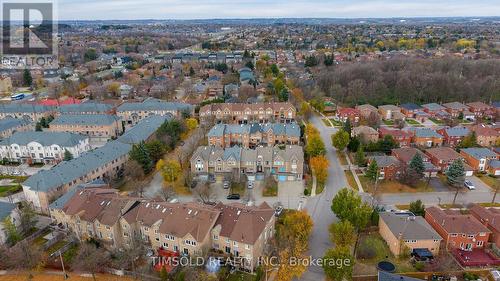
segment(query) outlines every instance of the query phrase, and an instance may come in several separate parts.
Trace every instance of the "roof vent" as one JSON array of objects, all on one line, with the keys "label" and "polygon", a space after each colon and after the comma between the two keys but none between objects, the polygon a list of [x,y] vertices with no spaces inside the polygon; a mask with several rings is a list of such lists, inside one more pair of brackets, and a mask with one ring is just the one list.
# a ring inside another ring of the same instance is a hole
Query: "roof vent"
[{"label": "roof vent", "polygon": [[237,215],[239,216],[241,214],[241,210],[238,210]]},{"label": "roof vent", "polygon": [[157,204],[156,209],[159,209],[160,207],[160,205],[158,205]]},{"label": "roof vent", "polygon": [[167,209],[165,207],[162,211],[162,213],[165,213]]},{"label": "roof vent", "polygon": [[105,201],[102,201],[100,204],[100,206],[103,206],[105,203]]},{"label": "roof vent", "polygon": [[188,215],[189,215],[193,212],[192,211],[190,208],[188,211]]}]

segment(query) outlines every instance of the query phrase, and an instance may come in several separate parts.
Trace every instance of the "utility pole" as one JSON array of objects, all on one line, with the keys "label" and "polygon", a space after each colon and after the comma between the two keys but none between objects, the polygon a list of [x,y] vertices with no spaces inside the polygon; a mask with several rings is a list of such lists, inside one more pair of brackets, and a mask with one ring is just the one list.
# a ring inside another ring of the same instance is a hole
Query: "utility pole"
[{"label": "utility pole", "polygon": [[69,278],[69,277],[66,273],[64,263],[61,252],[59,249],[59,255],[62,267],[63,272],[63,276],[64,280],[70,279]]}]

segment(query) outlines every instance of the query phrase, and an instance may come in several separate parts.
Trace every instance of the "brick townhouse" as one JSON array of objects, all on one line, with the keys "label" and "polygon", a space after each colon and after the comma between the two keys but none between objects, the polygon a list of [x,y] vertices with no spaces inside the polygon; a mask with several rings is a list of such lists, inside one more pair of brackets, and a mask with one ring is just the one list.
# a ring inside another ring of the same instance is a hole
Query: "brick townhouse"
[{"label": "brick townhouse", "polygon": [[194,109],[191,105],[183,103],[173,102],[168,102],[152,98],[148,98],[142,102],[126,102],[122,104],[117,108],[116,113],[126,125],[134,125],[148,117],[153,115],[162,116],[166,116],[171,115],[174,117],[182,117],[182,114],[193,114]]},{"label": "brick townhouse", "polygon": [[156,251],[165,251],[194,257],[205,256],[210,250],[219,251],[227,256],[242,257],[246,262],[240,267],[247,270],[253,270],[259,258],[263,256],[269,241],[273,238],[275,221],[274,210],[265,203],[258,206],[248,206],[236,203],[227,205],[220,203],[214,206],[194,202],[180,203],[168,203],[161,201],[127,197],[119,195],[117,190],[98,188],[81,188],[67,198],[58,199],[58,206],[52,203],[50,211],[53,221],[75,234],[78,239],[83,240],[92,237],[102,242],[107,247],[113,249],[126,247],[132,244],[132,239],[140,239]]},{"label": "brick townhouse", "polygon": [[282,123],[290,123],[294,121],[296,117],[296,109],[291,103],[285,102],[274,102],[270,103],[255,103],[251,104],[237,103],[220,103],[207,105],[202,107],[199,112],[199,115],[202,122],[209,122],[212,120],[219,122],[232,123],[246,124],[255,122],[260,123],[267,123],[271,122]]},{"label": "brick townhouse", "polygon": [[116,140],[108,142],[103,146],[83,154],[79,157],[73,159],[69,161],[64,161],[48,170],[43,170],[33,175],[22,183],[23,190],[26,200],[31,203],[36,210],[43,213],[47,213],[49,204],[77,186],[81,184],[98,180],[107,180],[115,178],[123,168],[125,163],[128,159],[129,153],[133,145],[150,139],[167,118],[159,116],[153,116],[144,120],[126,132]]},{"label": "brick townhouse", "polygon": [[236,145],[240,145],[245,148],[253,148],[260,145],[273,146],[279,144],[298,145],[300,141],[301,131],[300,127],[295,123],[286,124],[276,123],[271,123],[261,124],[255,123],[253,124],[216,124],[208,133],[208,141],[210,145],[225,147],[230,147]]},{"label": "brick townhouse", "polygon": [[10,137],[13,133],[17,132],[30,131],[34,131],[35,129],[35,124],[29,120],[26,120],[22,118],[18,118],[6,117],[8,118],[1,119],[0,122],[0,138],[6,138]]},{"label": "brick townhouse", "polygon": [[500,210],[495,208],[486,208],[477,204],[473,204],[469,209],[470,213],[491,231],[489,242],[494,243],[498,247],[500,247]]}]

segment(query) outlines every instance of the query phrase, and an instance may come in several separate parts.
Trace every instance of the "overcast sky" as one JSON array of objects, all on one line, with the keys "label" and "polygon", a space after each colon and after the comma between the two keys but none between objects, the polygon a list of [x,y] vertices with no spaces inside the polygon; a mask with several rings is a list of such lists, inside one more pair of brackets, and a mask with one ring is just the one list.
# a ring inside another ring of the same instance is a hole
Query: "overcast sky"
[{"label": "overcast sky", "polygon": [[435,17],[458,16],[500,16],[500,0],[362,0],[211,0],[91,0],[57,0],[59,5],[59,19],[66,20],[83,19],[87,20],[106,19],[190,19],[237,18],[310,17],[335,18],[382,17]]}]

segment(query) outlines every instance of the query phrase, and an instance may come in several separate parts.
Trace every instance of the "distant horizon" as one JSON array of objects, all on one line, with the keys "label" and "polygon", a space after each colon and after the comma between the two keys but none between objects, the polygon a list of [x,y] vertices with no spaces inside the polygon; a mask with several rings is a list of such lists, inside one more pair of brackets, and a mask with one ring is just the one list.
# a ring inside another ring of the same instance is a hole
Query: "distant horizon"
[{"label": "distant horizon", "polygon": [[494,0],[478,0],[473,2],[465,0],[335,0],[209,0],[202,1],[196,0],[88,0],[84,2],[79,0],[57,0],[60,21],[98,21],[141,20],[207,20],[216,19],[221,20],[248,19],[365,19],[372,18],[377,19],[406,18],[489,17],[500,17],[500,1]]},{"label": "distant horizon", "polygon": [[59,19],[59,21],[215,21],[248,20],[317,20],[366,20],[375,19],[379,20],[386,19],[450,19],[454,18],[457,19],[489,19],[496,18],[500,19],[500,16],[414,16],[402,17],[393,16],[389,17],[259,17],[237,18],[184,18],[180,19],[172,18],[148,18],[126,19]]}]

